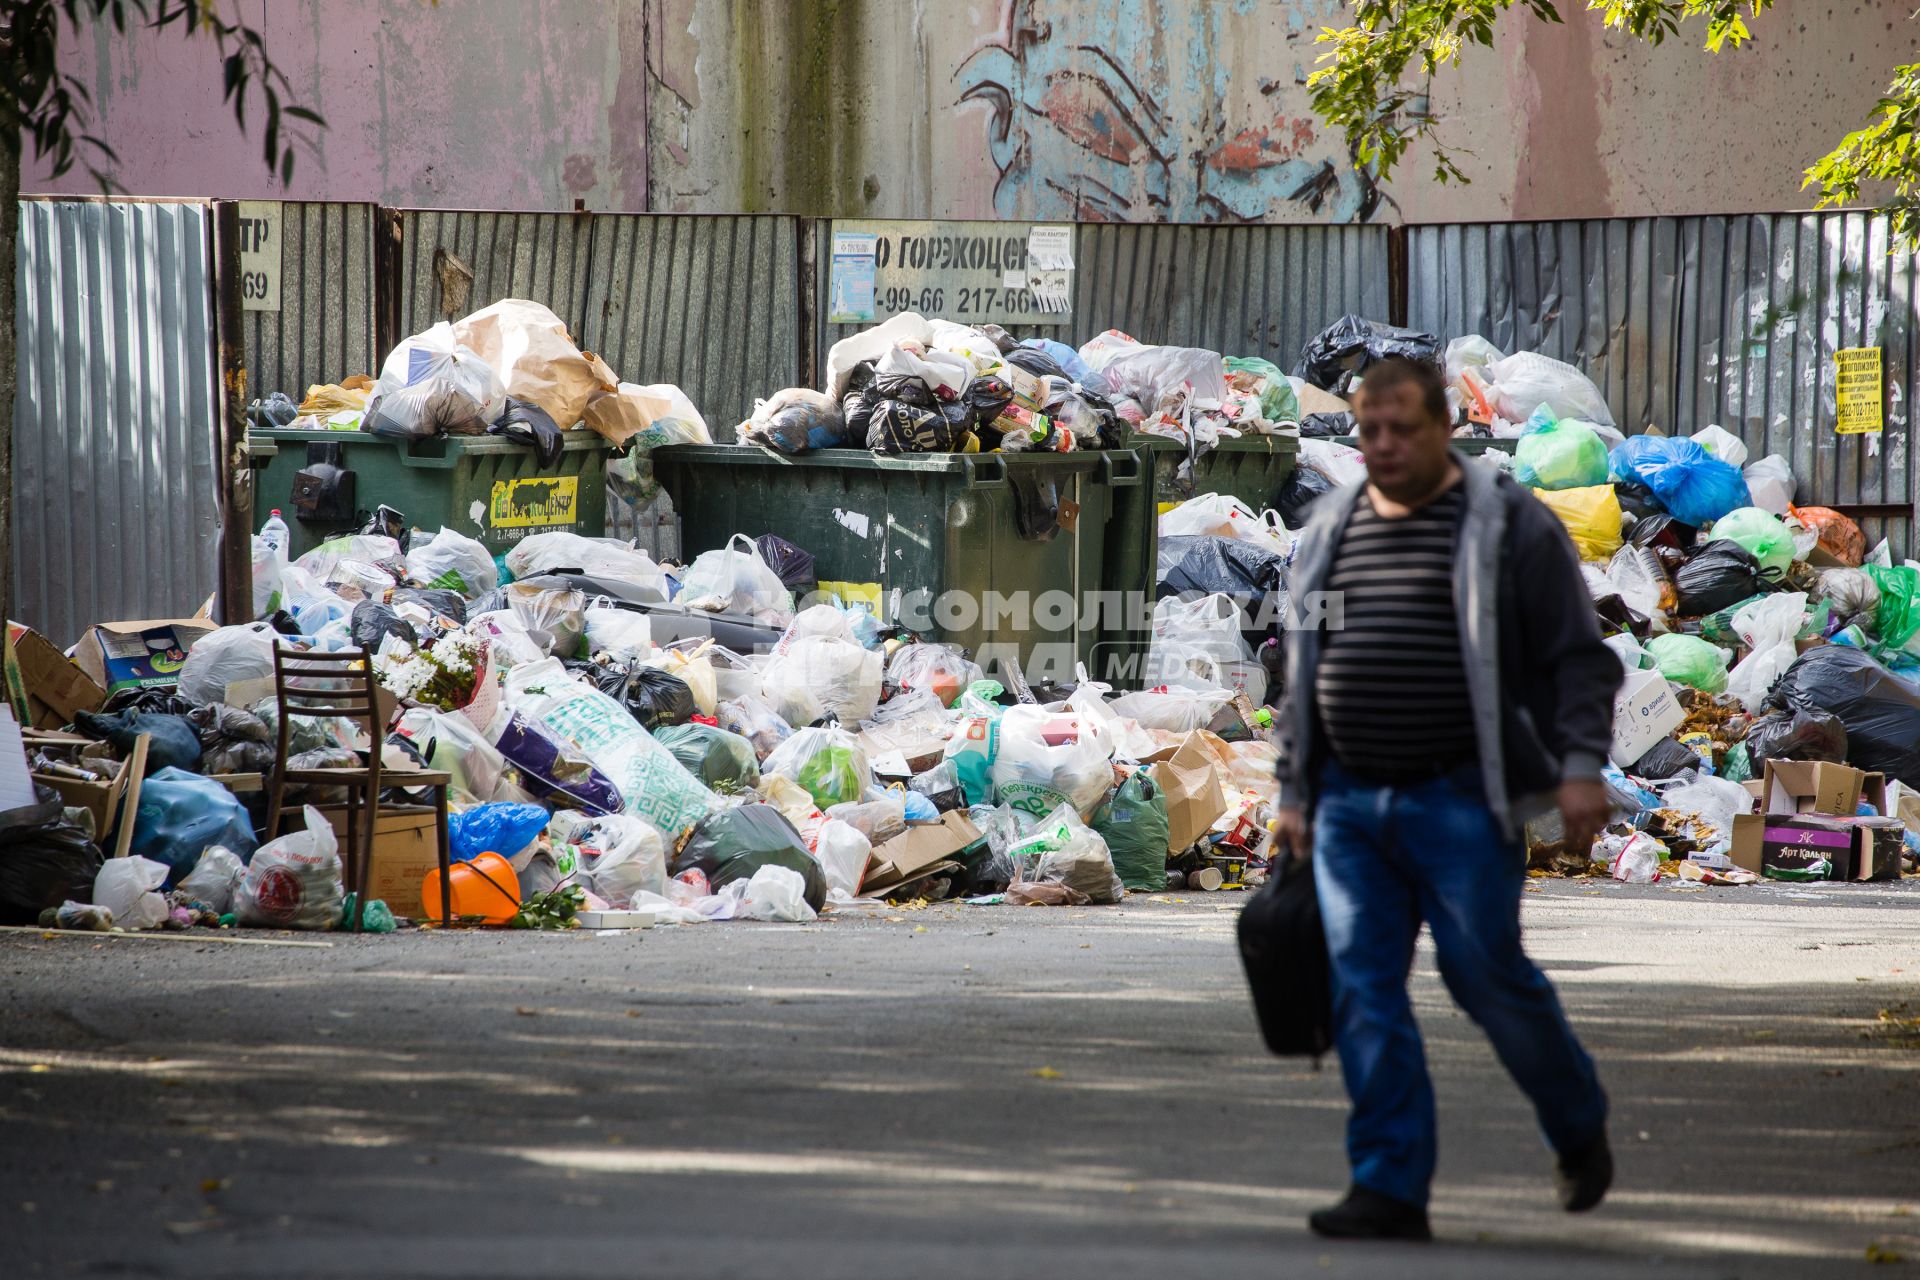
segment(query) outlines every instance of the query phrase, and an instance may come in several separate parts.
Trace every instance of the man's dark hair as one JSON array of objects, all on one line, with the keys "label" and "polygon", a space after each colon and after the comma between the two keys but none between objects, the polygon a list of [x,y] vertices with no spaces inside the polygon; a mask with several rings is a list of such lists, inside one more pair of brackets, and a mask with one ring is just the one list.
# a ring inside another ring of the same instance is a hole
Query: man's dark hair
[{"label": "man's dark hair", "polygon": [[1411,384],[1419,390],[1424,409],[1435,421],[1451,423],[1452,411],[1447,401],[1444,377],[1440,370],[1432,364],[1402,356],[1389,356],[1367,366],[1361,379],[1364,392]]}]

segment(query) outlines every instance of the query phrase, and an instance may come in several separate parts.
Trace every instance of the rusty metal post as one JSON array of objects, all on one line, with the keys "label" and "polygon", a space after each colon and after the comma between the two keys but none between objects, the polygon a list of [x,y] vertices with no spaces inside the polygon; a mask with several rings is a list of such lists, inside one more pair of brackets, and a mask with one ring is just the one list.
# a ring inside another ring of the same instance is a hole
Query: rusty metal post
[{"label": "rusty metal post", "polygon": [[235,201],[216,201],[214,207],[213,277],[215,325],[215,365],[219,379],[218,417],[215,426],[220,521],[216,616],[226,626],[252,620],[251,539],[253,527],[252,479],[247,456],[247,419],[248,391],[241,291],[239,207]]}]

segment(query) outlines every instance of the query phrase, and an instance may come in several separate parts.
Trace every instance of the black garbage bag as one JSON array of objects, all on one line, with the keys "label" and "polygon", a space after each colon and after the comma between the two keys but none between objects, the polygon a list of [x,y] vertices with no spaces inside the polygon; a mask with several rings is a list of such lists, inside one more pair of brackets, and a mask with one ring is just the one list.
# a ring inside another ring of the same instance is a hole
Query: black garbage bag
[{"label": "black garbage bag", "polygon": [[877,375],[875,360],[865,360],[857,363],[848,371],[846,387],[849,392],[864,391],[872,387]]},{"label": "black garbage bag", "polygon": [[1321,389],[1344,394],[1354,374],[1363,372],[1368,365],[1391,356],[1401,356],[1438,366],[1442,349],[1439,339],[1431,334],[1370,321],[1350,314],[1340,319],[1304,346],[1294,374]]},{"label": "black garbage bag", "polygon": [[70,900],[83,903],[92,902],[94,881],[104,862],[103,854],[82,829],[65,819],[60,796],[50,788],[35,784],[37,803],[0,813],[0,925],[35,925],[41,912]]},{"label": "black garbage bag", "polygon": [[450,589],[436,588],[398,588],[391,593],[390,600],[395,605],[411,602],[419,604],[438,616],[448,620],[455,626],[464,626],[468,616],[466,599],[459,593]]},{"label": "black garbage bag", "polygon": [[762,534],[754,542],[761,556],[789,590],[800,592],[812,587],[818,580],[815,556],[776,534]]},{"label": "black garbage bag", "polygon": [[827,887],[823,870],[791,823],[777,810],[766,804],[750,804],[715,812],[697,824],[669,866],[669,874],[677,876],[693,868],[703,872],[714,889],[751,876],[765,865],[779,865],[800,873],[805,881],[804,899],[816,912],[824,905]]},{"label": "black garbage bag", "polygon": [[710,789],[721,789],[730,794],[737,794],[756,785],[761,776],[753,744],[742,736],[708,724],[688,723],[659,727],[653,735],[684,767]]},{"label": "black garbage bag", "polygon": [[1022,369],[1036,377],[1056,377],[1070,382],[1071,378],[1054,358],[1041,348],[1017,346],[1004,355],[1005,362]]},{"label": "black garbage bag", "polygon": [[249,711],[219,703],[211,703],[194,709],[187,717],[197,732],[202,752],[201,764],[207,774],[256,772],[264,774],[273,772],[276,746],[273,732],[261,718]]},{"label": "black garbage bag", "polygon": [[1844,722],[1826,710],[1777,711],[1759,717],[1750,726],[1745,740],[1750,759],[1755,766],[1767,759],[1845,762],[1848,754],[1848,737]]},{"label": "black garbage bag", "polygon": [[1615,481],[1614,491],[1624,514],[1638,520],[1653,516],[1666,516],[1671,515],[1650,488],[1636,481]]},{"label": "black garbage bag", "polygon": [[364,600],[356,605],[350,618],[350,637],[354,647],[376,654],[383,639],[391,632],[410,644],[417,646],[420,638],[412,624],[399,616],[392,606],[371,600]]},{"label": "black garbage bag", "polygon": [[1809,712],[1822,711],[1839,718],[1847,735],[1847,763],[1862,770],[1882,772],[1911,786],[1920,787],[1920,693],[1867,653],[1854,647],[1831,644],[1815,647],[1795,660],[1768,694],[1767,707]]},{"label": "black garbage bag", "polygon": [[201,772],[202,747],[194,726],[187,716],[146,712],[125,712],[112,715],[82,711],[75,713],[75,727],[88,737],[108,742],[124,757],[130,756],[140,735],[150,736],[147,767],[149,774],[162,768],[173,767],[194,773]]},{"label": "black garbage bag", "polygon": [[489,434],[501,435],[534,448],[539,469],[556,467],[561,459],[564,443],[561,431],[549,414],[536,404],[508,397],[505,410],[488,428]]},{"label": "black garbage bag", "polygon": [[867,388],[856,391],[850,391],[843,397],[841,404],[846,440],[865,440],[869,428],[873,409],[880,399]]},{"label": "black garbage bag", "polygon": [[977,423],[977,411],[968,403],[963,400],[942,403],[938,410],[957,445],[966,433],[974,429]]},{"label": "black garbage bag", "polygon": [[1656,742],[1626,772],[1644,778],[1657,781],[1675,777],[1691,769],[1698,769],[1702,762],[1698,754],[1669,736]]},{"label": "black garbage bag", "polygon": [[589,670],[599,689],[623,703],[644,729],[651,731],[662,726],[686,724],[698,710],[693,693],[686,681],[656,668],[641,666],[626,668],[614,665],[596,666]]},{"label": "black garbage bag", "polygon": [[400,553],[404,555],[410,550],[411,528],[404,514],[393,508],[384,504],[377,507],[366,523],[359,531],[362,535],[388,537],[397,541]]},{"label": "black garbage bag", "polygon": [[1357,423],[1352,413],[1341,411],[1309,414],[1303,417],[1299,425],[1300,435],[1304,438],[1328,438],[1354,435],[1357,431]]},{"label": "black garbage bag", "polygon": [[178,695],[176,685],[121,689],[109,697],[102,708],[102,714],[113,715],[129,711],[137,711],[158,714],[185,716],[195,709],[195,704]]},{"label": "black garbage bag", "polygon": [[1663,513],[1650,513],[1634,520],[1628,531],[1628,541],[1638,547],[1646,548],[1663,546],[1685,551],[1695,547],[1699,530]]},{"label": "black garbage bag", "polygon": [[1180,535],[1160,538],[1158,552],[1159,595],[1208,595],[1222,592],[1241,602],[1257,598],[1281,587],[1284,558],[1278,553],[1243,540],[1211,535]]},{"label": "black garbage bag", "polygon": [[1677,613],[1684,618],[1706,615],[1770,589],[1772,585],[1755,557],[1741,545],[1728,539],[1715,539],[1696,549],[1673,575],[1677,594]]},{"label": "black garbage bag", "polygon": [[916,407],[898,399],[887,399],[877,405],[871,417],[867,441],[868,448],[878,454],[893,455],[950,451],[958,439],[952,427],[937,409]]},{"label": "black garbage bag", "polygon": [[977,421],[983,425],[991,424],[1013,401],[1013,391],[1005,379],[997,375],[987,374],[972,379],[963,394],[963,399],[975,409]]},{"label": "black garbage bag", "polygon": [[1275,496],[1274,507],[1288,529],[1300,529],[1310,517],[1312,504],[1336,487],[1333,481],[1317,470],[1297,466]]},{"label": "black garbage bag", "polygon": [[1019,348],[1021,342],[997,324],[988,323],[974,327],[989,339],[1003,356]]},{"label": "black garbage bag", "polygon": [[931,410],[938,406],[938,398],[922,377],[912,374],[877,375],[870,389],[876,413],[881,402],[892,401],[909,406]]}]

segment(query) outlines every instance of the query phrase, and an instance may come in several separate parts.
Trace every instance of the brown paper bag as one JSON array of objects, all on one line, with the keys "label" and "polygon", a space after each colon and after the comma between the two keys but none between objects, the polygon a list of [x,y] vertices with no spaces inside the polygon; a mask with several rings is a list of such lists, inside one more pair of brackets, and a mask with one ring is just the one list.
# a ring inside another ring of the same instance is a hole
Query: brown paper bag
[{"label": "brown paper bag", "polygon": [[1188,733],[1171,757],[1153,766],[1153,779],[1163,790],[1167,798],[1170,852],[1181,852],[1199,839],[1226,810],[1227,804],[1220,781],[1219,772],[1197,733]]},{"label": "brown paper bag", "polygon": [[595,395],[587,404],[583,419],[585,425],[618,447],[646,432],[640,447],[649,449],[663,443],[712,443],[704,422],[683,393],[669,383],[650,386],[620,382],[615,390]]},{"label": "brown paper bag", "polygon": [[506,298],[453,324],[456,341],[472,349],[496,372],[509,396],[536,405],[548,414],[563,431],[579,424],[591,398],[601,392],[613,391],[618,379],[598,356],[580,350],[571,339],[563,322],[549,309],[536,302]]}]

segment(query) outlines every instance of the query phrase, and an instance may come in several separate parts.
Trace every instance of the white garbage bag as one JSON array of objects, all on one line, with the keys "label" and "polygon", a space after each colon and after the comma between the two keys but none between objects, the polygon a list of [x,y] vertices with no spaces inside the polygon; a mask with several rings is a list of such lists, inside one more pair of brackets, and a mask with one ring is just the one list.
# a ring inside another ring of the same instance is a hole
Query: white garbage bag
[{"label": "white garbage bag", "polygon": [[169,873],[168,865],[137,855],[108,859],[97,873],[93,893],[93,902],[111,912],[115,926],[129,930],[144,930],[158,927],[168,919],[169,911],[164,898],[157,891],[164,883]]},{"label": "white garbage bag", "polygon": [[405,440],[423,439],[442,434],[480,435],[506,410],[506,389],[485,356],[456,338],[453,326],[443,322],[398,344],[385,361],[370,398],[362,429],[370,434]]},{"label": "white garbage bag", "polygon": [[745,614],[771,625],[786,625],[793,617],[793,601],[789,591],[761,554],[752,537],[736,533],[724,548],[700,553],[681,577],[681,591],[675,601],[688,607],[715,612]]},{"label": "white garbage bag", "polygon": [[1110,744],[1094,719],[1024,703],[1005,710],[997,727],[998,745],[988,774],[1000,802],[1036,814],[1045,814],[1065,803],[1087,818],[1114,784]]},{"label": "white garbage bag", "polygon": [[848,640],[818,635],[800,638],[784,653],[776,653],[766,665],[762,685],[776,712],[793,725],[810,722],[789,712],[812,701],[846,725],[855,725],[872,718],[883,687],[884,671],[880,654]]},{"label": "white garbage bag", "polygon": [[233,911],[241,925],[282,929],[323,930],[338,926],[345,898],[337,836],[324,814],[313,806],[305,807],[306,830],[279,837],[255,851],[234,894]]},{"label": "white garbage bag", "polygon": [[221,701],[229,684],[270,677],[274,674],[273,647],[284,640],[265,621],[239,625],[218,628],[193,644],[181,669],[178,685],[181,696],[199,706]]},{"label": "white garbage bag", "polygon": [[492,556],[479,541],[443,526],[431,539],[414,545],[406,557],[407,567],[416,580],[428,588],[454,590],[470,601],[492,590],[498,585],[498,569]]},{"label": "white garbage bag", "polygon": [[1575,418],[1609,426],[1615,423],[1609,407],[1597,386],[1574,366],[1535,352],[1520,352],[1485,366],[1492,381],[1496,408],[1501,416],[1515,423],[1525,422],[1542,403],[1548,405],[1556,418]]},{"label": "white garbage bag", "polygon": [[191,898],[204,903],[215,912],[223,914],[230,910],[235,890],[247,869],[237,854],[223,846],[213,845],[203,850],[193,870],[179,882],[178,889]]}]

